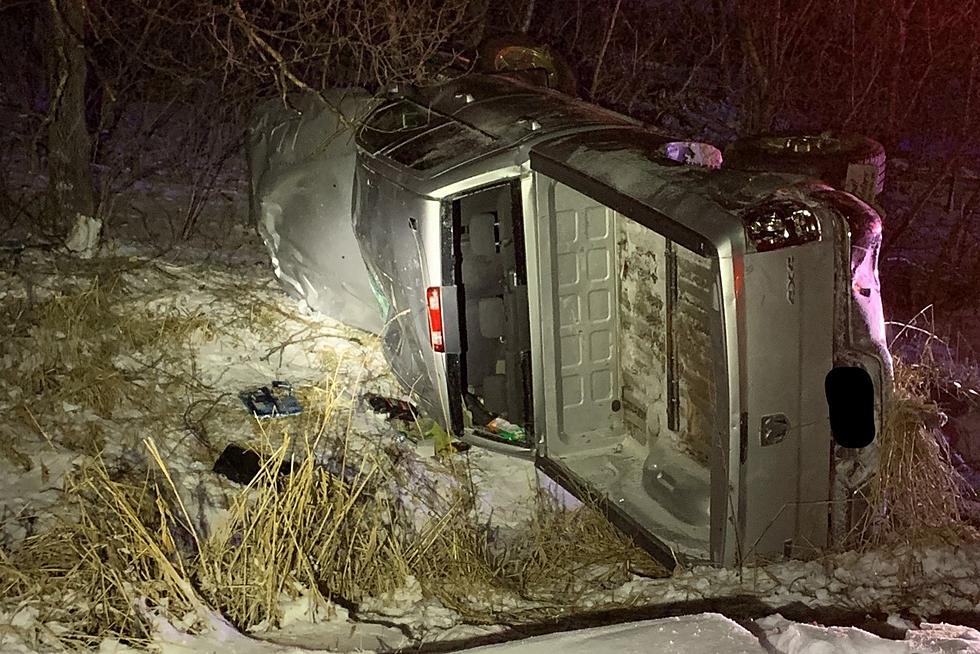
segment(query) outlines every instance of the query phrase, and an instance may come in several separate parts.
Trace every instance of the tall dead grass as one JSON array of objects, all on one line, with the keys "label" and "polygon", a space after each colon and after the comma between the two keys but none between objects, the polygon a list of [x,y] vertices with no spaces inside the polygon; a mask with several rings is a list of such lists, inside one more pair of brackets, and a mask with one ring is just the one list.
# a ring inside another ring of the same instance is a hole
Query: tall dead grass
[{"label": "tall dead grass", "polygon": [[139,641],[148,641],[152,634],[136,607],[142,605],[169,610],[181,616],[200,602],[186,581],[186,568],[175,547],[170,510],[158,501],[158,493],[152,478],[116,478],[101,464],[88,467],[68,483],[65,492],[68,509],[60,526],[26,540],[4,556],[0,568],[0,590],[7,606],[29,607],[37,613],[37,628],[56,623],[61,629],[55,642],[64,646],[94,647],[104,636],[118,635]]},{"label": "tall dead grass", "polygon": [[[36,609],[41,623],[61,624],[60,644],[92,646],[107,636],[145,641],[151,638],[150,614],[161,612],[191,626],[216,610],[241,629],[274,626],[282,619],[282,601],[305,593],[326,613],[331,599],[355,604],[367,598],[381,598],[403,587],[411,574],[427,592],[471,622],[527,622],[587,607],[589,597],[627,581],[638,569],[646,574],[666,574],[589,506],[569,512],[544,495],[537,497],[532,522],[501,541],[466,508],[472,502],[464,497],[418,532],[398,514],[399,503],[384,491],[385,466],[364,460],[353,479],[343,480],[316,463],[311,443],[286,436],[267,459],[259,475],[235,500],[226,521],[207,535],[199,533],[180,499],[180,492],[153,440],[144,444],[156,468],[141,478],[116,475],[101,462],[82,471],[67,488],[71,517],[59,528],[30,539],[0,558],[0,593],[10,602]],[[279,471],[285,462],[293,471],[284,477]]]},{"label": "tall dead grass", "polygon": [[331,596],[356,601],[368,595],[382,595],[403,585],[412,559],[411,543],[392,529],[391,503],[381,495],[366,493],[377,470],[369,469],[349,483],[331,476],[308,455],[295,461],[291,475],[279,476],[279,467],[300,452],[287,437],[265,463],[259,475],[235,500],[224,523],[207,535],[200,533],[185,508],[180,490],[154,441],[146,440],[147,455],[156,467],[141,478],[114,473],[101,461],[81,471],[65,490],[70,506],[62,526],[28,540],[0,559],[0,589],[7,601],[37,609],[40,623],[56,623],[65,626],[64,644],[93,645],[105,637],[148,639],[151,635],[147,619],[152,612],[162,612],[193,625],[187,614],[203,620],[213,608],[244,630],[261,624],[276,625],[281,618],[281,601],[307,591],[325,610]]},{"label": "tall dead grass", "polygon": [[[7,296],[0,308],[16,330],[2,353],[16,365],[4,367],[2,381],[21,395],[15,413],[23,423],[11,434],[43,436],[52,447],[86,453],[86,462],[66,482],[57,525],[0,551],[0,611],[29,610],[38,616],[26,639],[55,647],[92,647],[108,636],[146,643],[152,636],[152,615],[159,613],[184,626],[203,625],[215,611],[243,630],[279,624],[284,600],[303,593],[325,609],[331,599],[353,605],[397,591],[414,576],[425,591],[472,622],[524,621],[553,616],[593,601],[596,593],[627,580],[634,572],[663,573],[590,507],[568,512],[543,493],[534,498],[531,522],[500,531],[477,517],[472,480],[460,476],[456,497],[444,498],[425,526],[415,526],[415,509],[429,501],[407,500],[400,453],[351,436],[353,384],[339,361],[323,386],[300,391],[307,412],[284,423],[293,431],[274,432],[257,422],[244,443],[266,455],[259,476],[234,496],[220,524],[201,525],[187,510],[186,470],[171,470],[162,442],[141,437],[188,421],[187,411],[170,401],[176,394],[190,402],[197,397],[213,408],[215,394],[193,379],[193,346],[205,339],[243,338],[246,330],[300,344],[308,335],[282,335],[283,314],[239,289],[226,289],[238,312],[233,316],[177,308],[132,283],[146,275],[119,261],[100,260],[55,273],[52,286],[18,298]],[[140,453],[122,463],[101,457],[109,426],[136,413],[157,429],[134,429],[132,447]],[[100,420],[74,424],[65,403],[92,410]],[[189,418],[203,424],[199,409]]]},{"label": "tall dead grass", "polygon": [[[325,610],[328,600],[336,598],[355,603],[368,596],[380,596],[402,587],[409,572],[415,546],[398,531],[392,501],[383,493],[375,492],[374,482],[382,473],[377,465],[367,465],[349,480],[331,474],[316,463],[310,442],[301,444],[299,457],[287,438],[267,461],[252,485],[254,491],[241,494],[232,506],[228,520],[208,540],[200,542],[195,571],[197,582],[211,605],[242,627],[279,623],[281,600],[307,590]],[[278,474],[282,464],[292,464],[292,472],[284,477]]]},{"label": "tall dead grass", "polygon": [[622,585],[634,575],[657,577],[669,576],[669,572],[612,525],[591,502],[570,510],[544,489],[532,496],[533,506],[529,522],[514,532],[502,534],[490,524],[483,523],[467,510],[465,493],[445,519],[451,528],[439,533],[430,546],[425,559],[419,561],[415,573],[426,590],[472,622],[493,623],[520,623],[552,618],[576,609],[582,610],[601,598],[602,592]]},{"label": "tall dead grass", "polygon": [[931,399],[931,389],[944,374],[927,352],[912,364],[896,357],[893,394],[885,410],[878,445],[878,466],[865,497],[869,507],[858,526],[859,542],[866,545],[876,545],[904,542],[924,543],[978,536],[965,520],[961,508],[969,490],[953,463],[947,442],[941,430],[946,418]]},{"label": "tall dead grass", "polygon": [[[111,418],[116,409],[126,403],[146,404],[161,393],[160,385],[180,381],[176,373],[186,366],[185,346],[194,333],[209,339],[216,329],[207,315],[173,308],[161,312],[140,304],[140,295],[128,282],[126,266],[109,258],[71,272],[75,278],[73,286],[50,293],[40,298],[24,297],[5,301],[3,307],[4,318],[12,324],[14,337],[1,346],[18,364],[4,370],[7,383],[20,390],[19,397],[28,398],[35,414],[44,415],[65,403],[91,409],[102,418]],[[154,385],[142,383],[149,376],[157,377],[160,369],[170,369],[170,379],[154,379]]]},{"label": "tall dead grass", "polygon": [[[308,410],[297,436],[258,429],[260,448],[268,455],[258,476],[235,497],[224,521],[201,534],[182,501],[183,490],[152,439],[144,443],[150,468],[142,473],[116,469],[100,459],[78,473],[66,489],[65,519],[60,527],[27,540],[0,559],[0,593],[10,602],[37,610],[39,624],[62,624],[58,643],[91,647],[107,636],[145,641],[151,637],[150,614],[160,612],[187,625],[202,621],[213,609],[243,630],[279,624],[284,600],[305,593],[326,613],[330,599],[355,605],[367,598],[381,598],[405,586],[409,575],[420,581],[424,591],[472,622],[531,621],[584,607],[587,597],[628,579],[646,556],[589,508],[567,512],[543,494],[536,498],[532,521],[502,539],[475,515],[470,483],[459,483],[459,495],[424,527],[415,529],[393,487],[393,462],[378,448],[357,453],[336,430],[344,426],[344,400],[322,389],[320,410]],[[316,455],[326,449],[340,459],[339,466],[322,466]],[[327,449],[320,440],[340,438]]]}]

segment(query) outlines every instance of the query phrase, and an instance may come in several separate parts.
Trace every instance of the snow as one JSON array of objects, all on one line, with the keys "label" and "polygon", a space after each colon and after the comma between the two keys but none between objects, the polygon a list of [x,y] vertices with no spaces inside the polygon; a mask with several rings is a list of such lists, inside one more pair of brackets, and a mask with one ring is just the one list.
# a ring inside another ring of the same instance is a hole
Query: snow
[{"label": "snow", "polygon": [[[455,650],[468,653],[519,654],[590,654],[597,652],[680,654],[699,652],[724,654],[980,654],[980,632],[970,628],[945,624],[923,623],[919,629],[909,631],[904,640],[890,640],[855,627],[827,627],[790,621],[777,613],[743,626],[718,613],[703,613],[559,632],[491,645]],[[321,649],[283,641],[269,642],[246,637],[215,621],[214,629],[205,634],[194,636],[184,634],[165,623],[159,623],[159,636],[156,644],[161,654],[196,654],[226,650],[244,654],[292,654],[339,651],[334,649]],[[99,651],[105,654],[126,654],[137,651],[111,641],[105,641]],[[348,647],[354,640],[334,634],[334,643]]]},{"label": "snow", "polygon": [[723,652],[727,654],[760,654],[766,652],[752,633],[722,615],[709,613],[653,620],[553,634],[505,644],[467,650],[474,653],[481,652],[535,654],[550,654],[557,651],[567,654],[591,654],[595,652],[619,652],[626,654],[653,652],[664,654],[682,654],[690,652]]},{"label": "snow", "polygon": [[905,641],[889,640],[855,627],[825,627],[788,621],[778,614],[760,620],[756,623],[765,633],[764,640],[771,650],[784,654],[943,654],[980,652],[980,632],[970,628],[943,624],[923,623],[920,629],[908,631]]},{"label": "snow", "polygon": [[103,221],[94,217],[77,214],[76,220],[66,241],[65,248],[77,256],[88,259],[93,257],[97,251],[103,225]]}]

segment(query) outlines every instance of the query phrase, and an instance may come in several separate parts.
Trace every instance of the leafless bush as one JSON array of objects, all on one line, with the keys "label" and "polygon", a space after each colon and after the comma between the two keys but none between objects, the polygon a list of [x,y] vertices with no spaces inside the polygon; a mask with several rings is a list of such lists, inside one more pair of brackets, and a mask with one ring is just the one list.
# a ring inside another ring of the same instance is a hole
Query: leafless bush
[{"label": "leafless bush", "polygon": [[37,190],[24,183],[22,175],[15,174],[17,169],[25,165],[24,155],[27,149],[28,138],[11,139],[10,137],[0,140],[0,241],[4,240],[20,223],[36,221],[39,216],[43,199]]},{"label": "leafless bush", "polygon": [[[593,3],[577,0],[573,3],[539,0],[530,29],[535,36],[565,54],[575,67],[581,93],[593,100],[657,124],[673,125],[684,121],[684,115],[699,112],[702,104],[715,102],[724,95],[724,80],[719,77],[719,62],[724,60],[728,40],[719,37],[712,12],[686,3]],[[713,122],[713,117],[706,112],[700,112],[703,122]],[[699,131],[701,126],[685,125],[693,131]]]},{"label": "leafless bush", "polygon": [[980,300],[980,291],[975,282],[980,271],[980,233],[975,229],[980,215],[980,179],[967,165],[969,158],[954,151],[938,160],[909,159],[896,166],[889,172],[891,187],[883,199],[887,211],[885,240],[886,254],[881,263],[882,274],[889,282],[884,288],[886,305],[904,316],[927,304],[935,306],[939,314],[950,320],[950,312],[962,316]]},{"label": "leafless bush", "polygon": [[247,9],[238,4],[226,9],[214,9],[210,15],[211,37],[225,52],[227,69],[245,73],[276,84],[283,91],[294,85],[316,89],[340,85],[378,87],[394,81],[418,83],[432,79],[430,63],[441,50],[482,27],[482,16],[472,0],[421,0],[386,0],[382,2],[366,2],[355,0],[267,0],[251,4]]},{"label": "leafless bush", "polygon": [[890,145],[917,134],[930,138],[964,136],[975,119],[977,42],[962,37],[975,32],[980,16],[977,2],[902,0],[869,3],[850,0],[817,3],[812,0],[734,0],[733,4],[748,75],[743,78],[758,104],[746,107],[753,114],[752,127],[768,129],[779,115],[789,124],[821,125],[869,132]]},{"label": "leafless bush", "polygon": [[[338,85],[358,85],[376,88],[393,81],[424,82],[433,75],[431,60],[453,40],[481,27],[487,3],[470,0],[412,2],[405,0],[366,3],[352,0],[273,0],[225,5],[185,1],[127,0],[91,7],[89,54],[97,86],[90,113],[96,135],[96,156],[101,214],[108,217],[120,192],[146,179],[155,170],[170,170],[186,196],[179,211],[166,217],[175,239],[189,239],[216,188],[226,163],[240,151],[245,116],[263,97],[297,88],[316,91]],[[165,147],[147,148],[161,134],[173,135]]]},{"label": "leafless bush", "polygon": [[[576,62],[580,80],[595,80],[584,85],[596,100],[638,113],[652,121],[665,114],[703,110],[697,103],[714,98],[739,108],[739,132],[747,133],[778,129],[849,129],[869,133],[890,146],[907,137],[970,139],[976,123],[978,42],[971,37],[980,22],[978,2],[899,0],[870,3],[853,0],[719,0],[695,5],[690,3],[566,3],[538,0],[532,32],[555,43]],[[710,122],[715,118],[705,111],[699,118]]]}]

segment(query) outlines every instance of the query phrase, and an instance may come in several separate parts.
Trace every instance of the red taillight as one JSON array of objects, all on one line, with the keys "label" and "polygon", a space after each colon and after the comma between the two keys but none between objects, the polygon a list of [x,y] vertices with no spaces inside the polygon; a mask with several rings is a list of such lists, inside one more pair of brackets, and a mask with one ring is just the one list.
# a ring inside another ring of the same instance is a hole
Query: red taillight
[{"label": "red taillight", "polygon": [[430,343],[435,352],[445,352],[441,295],[441,287],[429,287],[426,292],[427,307],[429,324]]}]

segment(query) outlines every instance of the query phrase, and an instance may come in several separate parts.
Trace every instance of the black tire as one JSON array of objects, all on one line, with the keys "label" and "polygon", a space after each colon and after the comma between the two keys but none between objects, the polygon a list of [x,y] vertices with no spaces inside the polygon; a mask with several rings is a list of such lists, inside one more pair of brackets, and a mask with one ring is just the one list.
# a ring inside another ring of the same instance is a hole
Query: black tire
[{"label": "black tire", "polygon": [[[880,194],[884,187],[886,154],[882,145],[874,140],[860,135],[827,133],[815,135],[795,134],[767,134],[735,140],[724,152],[724,167],[756,172],[778,172],[802,174],[815,177],[837,188],[844,190],[849,166],[853,164],[871,165],[875,171],[874,196]],[[864,201],[873,202],[875,197],[862,197]]]},{"label": "black tire", "polygon": [[531,71],[546,71],[546,86],[572,96],[577,95],[577,81],[571,68],[562,56],[558,54],[548,46],[525,35],[515,34],[489,38],[478,46],[477,70],[484,73]]}]

